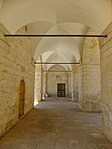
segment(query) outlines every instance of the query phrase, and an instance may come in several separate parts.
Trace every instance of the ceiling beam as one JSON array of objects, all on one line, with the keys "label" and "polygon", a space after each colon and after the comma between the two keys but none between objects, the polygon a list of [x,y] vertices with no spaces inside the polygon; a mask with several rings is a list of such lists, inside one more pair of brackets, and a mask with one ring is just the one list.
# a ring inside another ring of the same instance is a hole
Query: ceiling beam
[{"label": "ceiling beam", "polygon": [[100,37],[98,38],[103,37],[107,37],[107,35],[96,35],[98,34],[94,35],[81,35],[77,34],[73,35],[43,35],[39,34],[41,35],[37,34],[12,34],[14,35],[10,34],[4,34],[5,37],[11,37],[9,38],[16,37],[27,37],[25,38],[30,37],[37,37],[35,38],[40,37],[53,37],[51,38],[56,37]]}]

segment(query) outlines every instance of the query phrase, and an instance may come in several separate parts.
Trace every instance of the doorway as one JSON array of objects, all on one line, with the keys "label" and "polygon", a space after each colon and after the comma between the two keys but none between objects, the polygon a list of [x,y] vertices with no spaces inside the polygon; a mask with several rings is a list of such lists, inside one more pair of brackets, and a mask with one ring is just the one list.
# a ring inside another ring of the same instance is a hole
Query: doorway
[{"label": "doorway", "polygon": [[58,83],[57,86],[57,97],[65,97],[65,83]]},{"label": "doorway", "polygon": [[24,114],[25,98],[25,84],[24,80],[21,80],[20,82],[19,95],[19,104],[18,109],[19,107],[18,115],[19,120]]}]

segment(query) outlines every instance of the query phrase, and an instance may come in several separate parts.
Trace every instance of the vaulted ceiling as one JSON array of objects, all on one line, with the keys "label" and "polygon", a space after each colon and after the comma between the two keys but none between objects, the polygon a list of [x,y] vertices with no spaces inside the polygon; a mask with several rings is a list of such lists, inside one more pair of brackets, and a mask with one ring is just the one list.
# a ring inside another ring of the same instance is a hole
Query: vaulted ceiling
[{"label": "vaulted ceiling", "polygon": [[[96,34],[101,34],[102,32],[106,27],[112,20],[112,0],[0,0],[0,20],[1,24],[3,24],[11,34],[15,34],[18,30],[24,26],[28,26],[28,32],[31,34],[86,34],[88,29],[88,28],[92,28]],[[37,38],[35,39],[31,39],[32,43],[32,57],[33,55],[36,61],[40,55],[41,56],[43,61],[67,62],[80,61],[81,54],[84,40],[84,38]]]}]

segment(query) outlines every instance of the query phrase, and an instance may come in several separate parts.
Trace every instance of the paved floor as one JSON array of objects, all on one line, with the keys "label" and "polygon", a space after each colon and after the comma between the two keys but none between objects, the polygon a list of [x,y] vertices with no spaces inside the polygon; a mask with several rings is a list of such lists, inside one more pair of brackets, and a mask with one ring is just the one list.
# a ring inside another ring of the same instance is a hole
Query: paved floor
[{"label": "paved floor", "polygon": [[101,118],[102,120],[101,114],[91,113],[84,113],[79,110],[76,104],[64,98],[60,98],[58,99],[49,99],[40,103],[39,104],[35,109],[34,109],[12,129],[0,140],[0,149],[112,149],[112,145],[108,139],[101,133]]}]

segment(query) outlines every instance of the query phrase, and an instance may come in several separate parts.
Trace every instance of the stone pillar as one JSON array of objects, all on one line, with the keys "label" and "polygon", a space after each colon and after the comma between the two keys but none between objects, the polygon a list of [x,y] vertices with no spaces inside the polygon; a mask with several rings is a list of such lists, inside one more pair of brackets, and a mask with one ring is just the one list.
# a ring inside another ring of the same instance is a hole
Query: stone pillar
[{"label": "stone pillar", "polygon": [[43,73],[43,96],[47,91],[47,87],[46,89],[47,85],[47,72],[45,70]]},{"label": "stone pillar", "polygon": [[103,132],[112,142],[112,21],[102,34],[108,35],[108,37],[106,38],[102,38],[98,39],[100,40],[101,58],[101,86],[102,84],[101,88],[102,92],[101,97],[102,101],[102,105],[101,108],[102,106],[103,119],[103,123],[102,130],[103,128]]},{"label": "stone pillar", "polygon": [[79,108],[82,109],[82,106],[83,96],[82,83],[83,82],[82,79],[82,65],[80,65],[78,69],[79,73],[78,78],[78,96]]},{"label": "stone pillar", "polygon": [[38,63],[35,67],[35,102],[41,101],[42,99],[42,70],[41,65],[38,65]]},{"label": "stone pillar", "polygon": [[[80,86],[80,94],[82,95],[79,95],[80,99],[79,102],[81,110],[85,111],[98,112],[102,109],[100,109],[101,97],[101,85],[100,68],[100,55],[99,42],[98,38],[93,38],[94,37],[90,38],[85,38],[85,41],[83,49],[82,64],[82,66],[80,68],[80,74],[81,72],[80,78],[80,82],[82,86]],[[90,29],[88,32],[88,34],[94,34],[94,32]]]},{"label": "stone pillar", "polygon": [[73,89],[74,84],[73,79],[74,81],[74,75],[72,70],[71,77],[71,98],[73,102],[74,100],[74,87]]},{"label": "stone pillar", "polygon": [[73,79],[72,77],[73,86],[72,99],[72,101],[78,102],[78,76],[79,78],[78,74],[79,72],[78,71],[79,65],[74,65],[73,68],[72,72],[73,70]]},{"label": "stone pillar", "polygon": [[72,84],[72,79],[71,81],[72,77],[72,73],[69,73],[68,71],[67,76],[67,85],[66,83],[67,87],[67,96],[68,98],[72,98],[72,88],[73,88],[71,84]]}]

